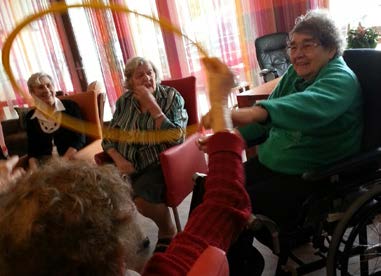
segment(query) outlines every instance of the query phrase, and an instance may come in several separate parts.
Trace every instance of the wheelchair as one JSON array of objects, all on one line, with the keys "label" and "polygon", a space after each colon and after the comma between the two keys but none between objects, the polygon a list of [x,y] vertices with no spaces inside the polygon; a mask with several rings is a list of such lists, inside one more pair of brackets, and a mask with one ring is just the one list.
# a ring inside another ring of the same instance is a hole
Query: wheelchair
[{"label": "wheelchair", "polygon": [[[348,65],[356,74],[362,87],[364,104],[364,124],[363,143],[361,153],[326,167],[304,173],[303,178],[308,181],[317,182],[325,182],[331,187],[321,194],[315,194],[306,200],[302,211],[298,218],[298,224],[292,233],[282,233],[280,240],[277,225],[268,218],[256,215],[251,227],[255,236],[256,228],[266,227],[271,231],[274,238],[272,244],[273,253],[278,256],[276,275],[283,275],[287,270],[288,275],[304,275],[325,267],[329,276],[342,275],[381,275],[381,124],[379,120],[381,113],[381,51],[370,49],[350,49],[345,51],[343,57]],[[308,262],[303,261],[293,253],[293,249],[310,240],[314,250],[315,260]],[[191,211],[202,198],[203,189],[202,185],[203,179],[197,178],[191,205]],[[287,266],[289,259],[296,263],[291,267]]]}]

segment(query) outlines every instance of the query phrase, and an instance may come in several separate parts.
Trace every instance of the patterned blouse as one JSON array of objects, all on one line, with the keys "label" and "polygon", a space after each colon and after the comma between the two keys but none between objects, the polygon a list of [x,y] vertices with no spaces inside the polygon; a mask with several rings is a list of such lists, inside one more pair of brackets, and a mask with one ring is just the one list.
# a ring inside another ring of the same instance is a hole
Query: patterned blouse
[{"label": "patterned blouse", "polygon": [[[165,115],[165,118],[159,130],[164,130],[175,129],[181,132],[180,138],[174,140],[162,142],[149,141],[141,142],[121,142],[122,139],[103,139],[102,146],[105,151],[111,148],[115,148],[119,153],[132,163],[138,172],[150,165],[159,164],[159,154],[163,151],[172,146],[183,142],[185,135],[185,130],[188,120],[188,116],[184,106],[184,100],[178,91],[171,87],[158,85],[154,94],[155,99]],[[152,131],[156,130],[155,125],[155,121],[149,112],[141,112],[138,103],[129,90],[117,100],[115,112],[109,126],[112,128],[128,131]],[[130,135],[130,133],[123,134],[123,131],[119,136]]]}]

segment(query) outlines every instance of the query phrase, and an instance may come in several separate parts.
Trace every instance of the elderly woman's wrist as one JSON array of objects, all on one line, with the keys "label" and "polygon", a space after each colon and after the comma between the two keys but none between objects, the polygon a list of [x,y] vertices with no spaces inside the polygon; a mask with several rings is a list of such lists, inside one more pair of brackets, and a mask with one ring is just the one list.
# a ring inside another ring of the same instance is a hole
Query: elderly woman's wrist
[{"label": "elderly woman's wrist", "polygon": [[160,113],[152,115],[153,119],[156,120],[161,118],[165,116],[166,115],[162,112],[160,112]]},{"label": "elderly woman's wrist", "polygon": [[147,108],[147,110],[151,115],[151,116],[155,118],[158,115],[162,113],[163,113],[160,107],[156,104],[154,104]]},{"label": "elderly woman's wrist", "polygon": [[228,131],[233,130],[233,124],[231,116],[231,110],[226,106],[213,106],[213,104],[210,112],[212,120],[211,121],[211,126],[214,132],[224,131]]}]

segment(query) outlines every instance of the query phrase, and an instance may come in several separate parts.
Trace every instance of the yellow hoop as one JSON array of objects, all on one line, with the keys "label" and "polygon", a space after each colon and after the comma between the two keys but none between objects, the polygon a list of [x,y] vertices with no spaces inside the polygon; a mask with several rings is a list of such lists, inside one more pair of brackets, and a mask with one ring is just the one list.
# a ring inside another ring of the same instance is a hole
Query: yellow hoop
[{"label": "yellow hoop", "polygon": [[[136,12],[123,5],[113,4],[108,5],[98,2],[66,5],[66,3],[58,2],[52,4],[49,8],[40,11],[27,17],[17,25],[14,29],[8,36],[4,44],[2,51],[2,61],[5,71],[8,76],[10,81],[16,92],[21,94],[28,104],[33,104],[33,100],[28,93],[23,90],[16,81],[10,65],[10,53],[11,47],[18,33],[27,25],[37,19],[50,13],[58,12],[61,13],[71,8],[75,8],[108,9],[116,11],[135,14],[151,20],[158,24],[165,29],[185,38],[198,49],[202,56],[207,57],[206,51],[197,43],[193,41],[187,36],[182,33],[176,26],[174,26],[164,19],[160,19]],[[122,142],[149,143],[155,142],[158,143],[178,139],[183,134],[181,130],[140,131],[129,131],[102,129],[104,138],[115,139]],[[86,122],[84,126],[82,121],[62,113],[61,122],[63,126],[78,131],[83,132],[88,135],[97,135],[98,131],[97,124]],[[36,99],[34,103],[37,109],[46,114],[51,114],[50,109],[46,104]],[[197,125],[187,126],[187,133],[192,133],[196,131]]]}]

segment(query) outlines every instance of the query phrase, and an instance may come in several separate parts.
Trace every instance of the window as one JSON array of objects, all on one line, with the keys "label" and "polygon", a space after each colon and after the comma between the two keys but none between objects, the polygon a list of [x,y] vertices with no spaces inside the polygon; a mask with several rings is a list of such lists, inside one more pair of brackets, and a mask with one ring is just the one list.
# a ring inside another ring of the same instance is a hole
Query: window
[{"label": "window", "polygon": [[[11,49],[10,58],[11,68],[15,78],[18,83],[26,93],[28,93],[26,82],[31,74],[39,71],[43,71],[49,74],[53,77],[57,90],[70,91],[74,90],[72,84],[60,41],[58,35],[57,28],[53,16],[46,15],[24,27],[15,39]],[[31,1],[15,0],[13,1],[2,1],[0,12],[0,49],[2,49],[8,34],[13,30],[16,25],[28,15],[48,6],[49,0],[41,0]],[[3,64],[0,64],[0,102],[8,107],[4,109],[6,117],[14,117],[13,105],[22,105],[26,102],[19,94],[14,91],[4,70]]]},{"label": "window", "polygon": [[[131,13],[128,16],[128,21],[130,25],[131,31],[136,55],[145,57],[151,60],[159,70],[162,79],[169,79],[171,76],[167,59],[162,33],[159,25],[151,20],[135,14]],[[146,0],[142,1],[130,0],[124,0],[126,6],[130,9],[139,13],[158,18],[158,14],[155,0]]]},{"label": "window", "polygon": [[[360,22],[363,27],[376,27],[380,33],[381,31],[381,22],[380,18],[381,10],[381,0],[366,0],[358,1],[336,0],[330,0],[330,11],[333,17],[337,23],[342,28],[344,36],[349,28],[356,28]],[[381,49],[380,43],[377,48]]]},{"label": "window", "polygon": [[[227,64],[237,77],[237,82],[244,80],[245,76],[239,37],[238,22],[237,22],[235,1],[229,0],[214,1],[192,0],[176,0],[176,10],[181,30],[185,34],[193,41],[200,43],[210,56],[216,56],[220,58]],[[188,71],[196,76],[198,80],[203,80],[201,65],[199,61],[200,57],[197,48],[187,40],[183,38]],[[204,81],[200,81],[198,85],[199,96],[202,103],[201,110],[203,114],[207,112],[208,106],[205,93],[199,93],[205,90]]]}]

